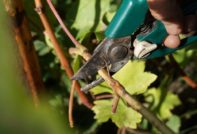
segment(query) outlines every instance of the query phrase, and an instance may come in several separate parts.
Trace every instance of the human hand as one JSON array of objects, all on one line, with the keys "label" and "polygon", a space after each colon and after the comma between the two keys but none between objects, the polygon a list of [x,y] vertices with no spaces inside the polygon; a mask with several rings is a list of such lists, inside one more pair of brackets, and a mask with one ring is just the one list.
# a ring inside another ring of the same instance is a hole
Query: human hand
[{"label": "human hand", "polygon": [[151,13],[156,19],[162,21],[169,35],[168,35],[164,41],[164,45],[167,47],[172,48],[177,48],[180,43],[180,41],[179,34],[183,33],[184,34],[192,33],[197,30],[197,15],[183,16],[181,9],[179,5],[181,0],[147,0]]}]

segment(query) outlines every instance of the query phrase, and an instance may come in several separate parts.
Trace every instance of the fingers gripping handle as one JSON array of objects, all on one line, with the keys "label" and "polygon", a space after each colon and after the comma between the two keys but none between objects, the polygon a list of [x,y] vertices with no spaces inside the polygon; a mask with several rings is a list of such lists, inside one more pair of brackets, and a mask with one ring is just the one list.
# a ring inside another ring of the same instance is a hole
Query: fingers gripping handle
[{"label": "fingers gripping handle", "polygon": [[[194,35],[189,37],[182,40],[181,39],[181,43],[178,48],[173,48],[175,49],[169,48],[167,48],[161,45],[166,37],[168,35],[164,26],[162,22],[158,21],[155,21],[154,24],[153,28],[146,34],[137,36],[137,39],[140,41],[147,41],[158,45],[158,47],[154,52],[153,50],[147,58],[146,56],[146,59],[150,59],[160,57],[165,55],[170,54],[176,51],[177,50],[184,48],[184,47],[192,45],[196,40],[197,42],[197,35]],[[197,8],[197,2],[196,0],[192,0],[194,1],[187,2],[182,8],[184,15],[187,15],[196,14]]]},{"label": "fingers gripping handle", "polygon": [[[105,35],[109,38],[117,38],[126,37],[124,36],[132,35],[144,22],[149,9],[148,8],[147,0],[123,0],[123,1],[118,10],[116,14],[112,20],[105,33]],[[193,42],[197,40],[197,36],[192,36],[183,40],[181,44],[178,48],[174,49],[166,48],[161,45],[164,39],[166,38],[167,34],[166,30],[163,24],[159,21],[155,21],[154,27],[146,34],[140,35],[136,38],[140,41],[147,41],[151,43],[156,44],[158,45],[157,49],[150,54],[147,58],[154,58],[166,55],[172,53],[178,49],[191,45],[192,43]],[[197,7],[197,1],[195,0],[191,0],[191,1],[186,3],[183,8],[182,8],[185,15],[192,14],[196,13]]]}]

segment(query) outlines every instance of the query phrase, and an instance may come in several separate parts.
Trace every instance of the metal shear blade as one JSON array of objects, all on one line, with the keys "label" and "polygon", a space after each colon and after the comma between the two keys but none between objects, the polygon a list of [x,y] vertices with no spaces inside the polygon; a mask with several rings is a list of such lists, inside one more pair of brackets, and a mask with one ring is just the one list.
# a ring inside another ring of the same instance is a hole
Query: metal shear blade
[{"label": "metal shear blade", "polygon": [[131,58],[133,54],[133,53],[130,48],[131,38],[129,37],[123,37],[125,38],[111,39],[105,38],[99,45],[95,50],[91,59],[82,66],[79,70],[72,78],[73,79],[78,80],[82,79],[86,79],[95,75],[98,71],[99,70],[103,68],[108,67],[110,72],[116,72],[126,64]]}]

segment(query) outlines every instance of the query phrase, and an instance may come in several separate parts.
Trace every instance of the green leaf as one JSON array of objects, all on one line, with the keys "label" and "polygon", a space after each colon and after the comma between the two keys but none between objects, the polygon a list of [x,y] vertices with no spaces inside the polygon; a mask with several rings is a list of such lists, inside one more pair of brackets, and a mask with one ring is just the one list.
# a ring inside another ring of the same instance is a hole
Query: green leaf
[{"label": "green leaf", "polygon": [[163,89],[152,89],[148,90],[148,91],[145,95],[146,97],[146,101],[150,103],[152,103],[152,105],[151,109],[157,109],[157,111],[156,111],[161,118],[163,119],[167,119],[172,116],[172,114],[171,110],[175,107],[181,104],[180,100],[179,100],[178,96],[177,96],[171,92],[167,92],[167,93],[165,96],[162,92],[162,90],[166,90],[162,88]]},{"label": "green leaf", "polygon": [[[145,67],[145,63],[141,61],[140,62],[135,61],[133,62],[129,61],[118,73],[113,76],[116,79],[124,86],[129,93],[133,94],[137,94],[144,93],[147,89],[150,84],[156,79],[156,75],[146,72],[144,72]],[[112,100],[98,100],[100,101],[95,101],[95,105],[92,110],[96,113],[95,118],[100,123],[108,121],[110,119],[119,127],[125,127],[136,128],[137,124],[137,123],[141,122],[141,115],[137,112],[132,109],[127,107],[121,100],[119,103],[116,113],[114,114],[111,112]],[[107,87],[106,83],[102,83],[102,84],[92,89],[91,92],[95,95],[103,93],[112,93],[111,89]]]},{"label": "green leaf", "polygon": [[112,95],[113,91],[107,86],[106,82],[103,83],[97,86],[90,90],[92,94],[96,95],[104,93],[111,93]]},{"label": "green leaf", "polygon": [[51,49],[47,47],[45,47],[40,51],[39,52],[39,56],[43,56],[47,54],[51,51]]},{"label": "green leaf", "polygon": [[46,32],[45,37],[46,44],[49,48],[53,49],[54,48],[52,43],[48,35],[47,34]]},{"label": "green leaf", "polygon": [[105,37],[104,33],[102,32],[95,32],[96,39],[99,41],[102,41]]},{"label": "green leaf", "polygon": [[63,105],[62,100],[62,96],[60,95],[56,95],[53,100],[52,98],[49,102],[49,104],[53,106],[54,107],[59,107]]},{"label": "green leaf", "polygon": [[76,18],[72,26],[72,28],[74,28],[78,30],[77,38],[81,40],[83,40],[88,33],[96,31],[95,32],[103,31],[106,27],[107,26],[103,23],[102,19],[105,13],[109,10],[110,6],[110,4],[111,0],[80,0],[80,2]]},{"label": "green leaf", "polygon": [[171,128],[175,133],[179,133],[180,125],[181,127],[181,122],[180,117],[174,115],[172,116],[171,116],[166,124],[167,124],[167,126]]},{"label": "green leaf", "polygon": [[[151,73],[147,72],[144,71],[145,67],[145,62],[141,61],[129,61],[123,68],[116,73],[113,77],[121,83],[129,93],[133,95],[136,94],[141,94],[145,92],[148,88],[149,85],[156,80],[157,76]],[[102,83],[102,84],[92,89],[91,92],[95,95],[103,93],[112,93],[111,89],[108,87],[106,83]]]},{"label": "green leaf", "polygon": [[163,119],[170,118],[168,117],[172,116],[172,114],[171,110],[175,108],[173,107],[175,107],[181,104],[180,100],[179,100],[178,96],[177,96],[170,92],[168,92],[168,94],[163,103],[161,106],[160,111],[159,110],[160,114],[160,115]]},{"label": "green leaf", "polygon": [[45,45],[45,43],[39,40],[35,40],[37,41],[34,41],[34,45],[37,52],[38,50],[38,54],[39,56],[43,56],[47,54],[51,51],[51,49]]},{"label": "green leaf", "polygon": [[80,56],[76,56],[73,61],[72,63],[72,67],[74,72],[78,72],[76,71],[79,70],[81,64],[81,60]]},{"label": "green leaf", "polygon": [[187,63],[190,63],[192,58],[194,57],[197,51],[196,49],[188,49],[190,50],[185,49],[181,49],[181,50],[175,52],[173,55],[176,60],[180,65],[184,67],[185,66],[189,64]]},{"label": "green leaf", "polygon": [[117,109],[116,113],[112,113],[111,107],[112,105],[112,100],[99,100],[94,102],[95,106],[93,107],[93,111],[94,111],[96,115],[95,114],[95,119],[100,123],[108,121],[110,118],[119,128],[124,127],[137,128],[137,124],[141,122],[141,118],[142,118],[141,114],[140,114],[129,107],[128,107],[124,104],[122,100],[120,101],[118,106]]},{"label": "green leaf", "polygon": [[141,94],[145,92],[147,90],[151,83],[155,81],[157,77],[156,75],[149,72],[145,72],[145,62],[141,61],[132,61],[134,62],[129,61],[121,70],[116,73],[113,77],[121,83],[130,94]]}]

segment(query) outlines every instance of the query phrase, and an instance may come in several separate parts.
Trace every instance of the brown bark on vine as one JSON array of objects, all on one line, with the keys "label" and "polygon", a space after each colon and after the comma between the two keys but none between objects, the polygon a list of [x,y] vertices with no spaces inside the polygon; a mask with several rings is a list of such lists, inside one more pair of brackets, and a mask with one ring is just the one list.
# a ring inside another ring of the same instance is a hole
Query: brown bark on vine
[{"label": "brown bark on vine", "polygon": [[5,7],[7,12],[11,19],[13,24],[13,28],[14,36],[16,41],[17,47],[19,54],[19,60],[21,65],[20,66],[23,73],[23,78],[26,86],[30,91],[35,105],[37,106],[39,102],[38,96],[38,92],[42,92],[44,88],[44,84],[43,84],[41,76],[40,69],[37,56],[32,42],[32,38],[28,25],[27,19],[24,12],[23,5],[21,0],[4,0]]}]

